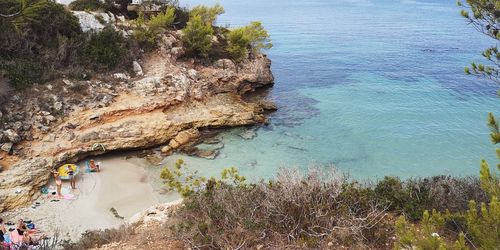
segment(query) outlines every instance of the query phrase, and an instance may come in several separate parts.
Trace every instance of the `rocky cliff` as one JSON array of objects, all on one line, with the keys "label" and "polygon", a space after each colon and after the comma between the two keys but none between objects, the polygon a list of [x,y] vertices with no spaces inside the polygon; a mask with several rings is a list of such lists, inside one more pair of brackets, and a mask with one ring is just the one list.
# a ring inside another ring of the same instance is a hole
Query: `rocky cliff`
[{"label": "rocky cliff", "polygon": [[242,100],[241,95],[260,87],[272,84],[274,79],[270,69],[271,62],[266,56],[260,55],[236,65],[230,60],[224,59],[219,60],[210,65],[196,63],[193,59],[182,59],[184,51],[177,33],[173,32],[164,36],[159,50],[146,56],[142,62],[134,62],[132,73],[122,72],[99,76],[90,81],[78,81],[63,79],[44,85],[39,85],[12,96],[0,109],[0,118],[4,123],[4,131],[0,131],[0,166],[3,170],[0,174],[0,212],[26,204],[39,194],[39,189],[49,181],[51,170],[63,163],[76,161],[90,155],[96,155],[111,151],[144,148],[165,145],[161,151],[167,154],[198,138],[201,129],[248,125],[265,122],[264,110],[269,108],[268,104],[249,103]]}]

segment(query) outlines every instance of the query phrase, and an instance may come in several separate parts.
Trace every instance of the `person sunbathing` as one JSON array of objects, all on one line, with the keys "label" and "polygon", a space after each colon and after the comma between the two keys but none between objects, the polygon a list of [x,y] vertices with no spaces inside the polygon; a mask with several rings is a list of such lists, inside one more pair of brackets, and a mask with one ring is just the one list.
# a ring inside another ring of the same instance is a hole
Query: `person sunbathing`
[{"label": "person sunbathing", "polygon": [[28,229],[26,225],[22,219],[19,219],[17,224],[16,229],[19,235],[21,236],[25,235],[23,234],[28,231]]},{"label": "person sunbathing", "polygon": [[22,244],[28,246],[34,246],[38,245],[38,241],[32,236],[31,235],[29,231],[25,231],[22,238]]}]

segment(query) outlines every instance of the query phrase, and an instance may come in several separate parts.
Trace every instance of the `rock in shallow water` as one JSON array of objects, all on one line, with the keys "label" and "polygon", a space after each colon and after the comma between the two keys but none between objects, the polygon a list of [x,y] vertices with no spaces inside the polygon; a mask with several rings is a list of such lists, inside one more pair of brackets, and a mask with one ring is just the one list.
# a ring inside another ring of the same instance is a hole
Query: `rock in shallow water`
[{"label": "rock in shallow water", "polygon": [[238,135],[244,139],[249,140],[255,138],[257,136],[256,132],[252,129],[250,129],[238,134]]}]

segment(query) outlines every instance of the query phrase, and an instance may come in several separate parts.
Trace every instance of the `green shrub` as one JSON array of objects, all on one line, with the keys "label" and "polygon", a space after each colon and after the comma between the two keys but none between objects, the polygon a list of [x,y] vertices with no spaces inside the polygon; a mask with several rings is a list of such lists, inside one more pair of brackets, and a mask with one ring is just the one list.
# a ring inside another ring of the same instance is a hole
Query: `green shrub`
[{"label": "green shrub", "polygon": [[75,53],[70,53],[76,48],[72,47],[81,42],[80,41],[81,32],[78,19],[65,9],[62,5],[46,0],[40,0],[36,1],[29,1],[22,5],[17,1],[2,1],[1,6],[2,11],[8,9],[10,14],[20,11],[20,14],[14,18],[8,18],[0,17],[0,66],[1,64],[0,74],[3,74],[9,80],[10,84],[18,88],[23,88],[35,82],[42,83],[55,75],[57,71],[64,70],[73,63],[78,61]]},{"label": "green shrub", "polygon": [[267,32],[263,27],[260,22],[252,22],[250,25],[243,27],[231,30],[228,35],[228,46],[226,49],[229,53],[232,58],[236,61],[240,61],[246,58],[248,54],[250,49],[253,54],[257,54],[261,52],[262,49],[268,49],[272,47],[271,41]]},{"label": "green shrub", "polygon": [[464,233],[459,234],[458,239],[453,243],[446,242],[441,236],[443,231],[442,231],[445,221],[445,216],[434,210],[430,215],[428,211],[424,211],[420,224],[415,225],[407,222],[404,216],[399,217],[395,224],[395,228],[397,237],[397,242],[396,240],[394,249],[400,249],[411,250],[415,249],[430,250],[444,250],[448,249],[453,250],[462,250],[469,249],[466,244]]},{"label": "green shrub", "polygon": [[165,11],[158,14],[154,16],[148,21],[147,25],[152,29],[156,31],[157,30],[163,29],[165,30],[171,28],[172,25],[176,17],[175,15],[176,9],[173,7],[168,7]]},{"label": "green shrub", "polygon": [[139,12],[138,16],[133,22],[134,27],[133,32],[133,38],[139,43],[141,47],[147,50],[150,50],[156,47],[157,41],[159,37],[159,34],[170,28],[175,20],[176,16],[176,9],[173,7],[167,7],[165,11],[153,16],[148,20],[146,18],[143,12]]},{"label": "green shrub", "polygon": [[100,32],[91,34],[87,44],[82,51],[82,60],[87,63],[92,64],[95,70],[107,70],[115,68],[119,64],[121,63],[127,52],[127,41],[120,32],[115,30],[111,27],[107,27]]},{"label": "green shrub", "polygon": [[70,9],[76,11],[91,11],[106,10],[107,8],[106,4],[104,3],[100,0],[75,0],[69,4]]},{"label": "green shrub", "polygon": [[271,40],[267,31],[263,27],[261,22],[251,22],[251,24],[245,27],[245,32],[249,38],[250,40],[250,45],[252,49],[252,52],[255,54],[259,53],[262,49],[268,49],[272,48],[273,44],[272,46]]},{"label": "green shrub", "polygon": [[250,41],[249,37],[245,34],[245,30],[243,28],[239,28],[230,31],[228,37],[228,46],[227,50],[232,58],[236,61],[241,61],[247,57],[249,52],[248,47],[250,43]]},{"label": "green shrub", "polygon": [[139,44],[141,47],[147,49],[145,50],[150,50],[156,47],[157,35],[155,31],[148,26],[143,12],[139,12],[138,16],[133,22],[134,27],[133,31],[132,36]]},{"label": "green shrub", "polygon": [[210,7],[203,5],[199,5],[193,8],[190,12],[190,18],[194,17],[199,16],[204,23],[210,26],[214,25],[215,22],[217,18],[217,16],[222,14],[225,12],[223,6],[219,5],[221,4],[217,4],[211,7]]},{"label": "green shrub", "polygon": [[212,46],[212,42],[213,30],[211,26],[203,22],[201,16],[192,16],[186,26],[183,30],[183,34],[182,39],[187,52],[195,56],[207,57]]}]

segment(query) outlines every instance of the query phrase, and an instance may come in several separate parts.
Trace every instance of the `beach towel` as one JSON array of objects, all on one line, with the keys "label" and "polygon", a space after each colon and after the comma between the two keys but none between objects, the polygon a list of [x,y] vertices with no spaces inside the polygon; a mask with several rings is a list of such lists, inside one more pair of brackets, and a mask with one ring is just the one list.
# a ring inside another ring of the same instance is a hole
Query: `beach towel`
[{"label": "beach towel", "polygon": [[10,241],[14,244],[21,244],[23,239],[23,236],[19,234],[17,230],[14,230],[10,232]]}]

